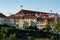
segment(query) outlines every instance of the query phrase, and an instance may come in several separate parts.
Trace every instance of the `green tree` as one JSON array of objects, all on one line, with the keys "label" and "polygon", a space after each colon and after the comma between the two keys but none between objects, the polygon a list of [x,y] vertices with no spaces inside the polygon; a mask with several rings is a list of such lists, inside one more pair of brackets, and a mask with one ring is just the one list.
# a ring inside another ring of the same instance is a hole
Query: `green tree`
[{"label": "green tree", "polygon": [[8,28],[4,27],[3,26],[0,30],[0,38],[1,40],[4,39],[5,40],[7,34],[6,33],[8,32]]},{"label": "green tree", "polygon": [[58,25],[57,24],[53,24],[52,27],[52,31],[56,31],[57,34],[59,31]]},{"label": "green tree", "polygon": [[51,36],[50,40],[55,40],[55,37],[53,36]]},{"label": "green tree", "polygon": [[50,25],[46,24],[45,27],[46,32],[47,31],[51,30],[51,29]]},{"label": "green tree", "polygon": [[15,35],[16,36],[15,32],[14,34],[10,34],[10,37],[6,38],[6,40],[16,40],[16,39]]},{"label": "green tree", "polygon": [[10,29],[6,27],[2,27],[1,29],[0,27],[0,40],[15,40],[16,39],[15,35],[16,36],[15,32],[14,34],[10,34],[9,38],[8,35],[7,35],[9,30]]}]

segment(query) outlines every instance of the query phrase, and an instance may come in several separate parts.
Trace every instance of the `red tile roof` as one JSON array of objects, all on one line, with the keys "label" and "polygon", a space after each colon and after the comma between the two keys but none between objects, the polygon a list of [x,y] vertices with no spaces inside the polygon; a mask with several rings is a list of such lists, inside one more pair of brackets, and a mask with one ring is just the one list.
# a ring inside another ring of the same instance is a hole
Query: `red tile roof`
[{"label": "red tile roof", "polygon": [[32,15],[26,15],[22,17],[25,19],[29,19],[30,18],[31,19],[32,18],[33,20],[34,16]]},{"label": "red tile roof", "polygon": [[[49,13],[43,12],[34,11],[28,10],[22,10],[13,15],[7,17],[13,19],[18,19],[22,17],[19,15],[23,15],[23,14],[25,15],[21,18],[27,18],[27,19],[31,18],[35,18],[36,17],[37,18],[35,14],[39,15],[42,16],[42,21],[43,20],[48,19],[51,20],[55,18],[53,17],[49,18],[48,16],[49,16]],[[44,15],[45,17],[44,19],[43,17]],[[30,15],[27,15],[28,14]],[[40,15],[40,14],[41,14],[42,15]],[[17,15],[18,15],[18,16],[17,17]],[[47,17],[48,17],[48,18],[47,18]]]},{"label": "red tile roof", "polygon": [[21,16],[12,15],[10,16],[8,16],[8,18],[13,19],[19,19],[20,17]]}]

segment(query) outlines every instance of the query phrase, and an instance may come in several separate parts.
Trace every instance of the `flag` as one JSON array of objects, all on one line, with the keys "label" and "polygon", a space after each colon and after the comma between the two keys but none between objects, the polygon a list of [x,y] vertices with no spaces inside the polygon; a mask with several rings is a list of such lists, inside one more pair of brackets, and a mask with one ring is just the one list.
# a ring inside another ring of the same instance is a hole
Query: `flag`
[{"label": "flag", "polygon": [[52,10],[49,11],[52,12]]},{"label": "flag", "polygon": [[23,5],[19,6],[22,7],[23,7]]}]

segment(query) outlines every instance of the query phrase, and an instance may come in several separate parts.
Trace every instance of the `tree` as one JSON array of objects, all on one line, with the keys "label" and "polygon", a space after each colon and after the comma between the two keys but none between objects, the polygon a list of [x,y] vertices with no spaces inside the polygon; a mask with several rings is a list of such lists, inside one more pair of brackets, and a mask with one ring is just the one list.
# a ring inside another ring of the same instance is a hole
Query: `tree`
[{"label": "tree", "polygon": [[50,25],[46,24],[45,26],[45,30],[49,31],[51,29]]},{"label": "tree", "polygon": [[35,31],[39,29],[35,26],[31,26],[27,28],[26,29],[34,31],[32,30],[36,30]]},{"label": "tree", "polygon": [[57,34],[59,31],[58,25],[56,24],[52,24],[52,31],[56,31]]},{"label": "tree", "polygon": [[7,34],[6,33],[8,32],[8,28],[4,27],[3,26],[0,30],[0,39],[5,39]]},{"label": "tree", "polygon": [[16,39],[15,35],[16,36],[15,32],[14,34],[10,34],[10,37],[6,38],[6,40],[16,40]]},{"label": "tree", "polygon": [[3,28],[0,28],[0,40],[15,40],[15,36],[16,36],[14,32],[14,34],[10,34],[10,36],[8,36],[8,34],[9,28],[5,27],[1,27]]}]

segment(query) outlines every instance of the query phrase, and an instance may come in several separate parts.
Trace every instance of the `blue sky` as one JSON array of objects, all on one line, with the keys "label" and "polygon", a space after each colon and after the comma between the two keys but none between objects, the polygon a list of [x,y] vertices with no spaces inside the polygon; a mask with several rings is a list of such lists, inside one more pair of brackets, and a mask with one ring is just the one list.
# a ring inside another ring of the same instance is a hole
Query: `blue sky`
[{"label": "blue sky", "polygon": [[[50,12],[51,9],[52,11],[52,12],[56,13],[60,13],[60,0],[0,0],[0,12],[1,12],[6,15],[14,14],[20,10],[22,9],[31,10],[39,11],[46,12]],[[23,5],[23,7],[22,8],[19,6]]]}]

